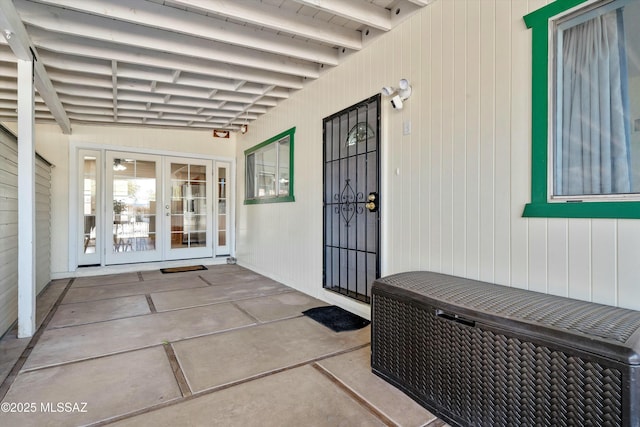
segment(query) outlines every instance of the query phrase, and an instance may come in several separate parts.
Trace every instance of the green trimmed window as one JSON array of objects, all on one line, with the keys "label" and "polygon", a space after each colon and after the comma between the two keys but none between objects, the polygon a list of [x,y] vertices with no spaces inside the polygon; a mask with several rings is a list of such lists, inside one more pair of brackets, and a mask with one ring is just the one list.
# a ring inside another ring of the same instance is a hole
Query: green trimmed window
[{"label": "green trimmed window", "polygon": [[523,17],[526,24],[532,31],[532,177],[531,202],[525,208],[523,217],[622,218],[640,218],[640,36],[636,28],[640,20],[640,3],[636,0],[557,0]]},{"label": "green trimmed window", "polygon": [[294,139],[295,127],[294,127],[263,142],[245,151],[245,204],[273,203],[282,202],[291,202],[295,201],[293,190],[293,177]]}]

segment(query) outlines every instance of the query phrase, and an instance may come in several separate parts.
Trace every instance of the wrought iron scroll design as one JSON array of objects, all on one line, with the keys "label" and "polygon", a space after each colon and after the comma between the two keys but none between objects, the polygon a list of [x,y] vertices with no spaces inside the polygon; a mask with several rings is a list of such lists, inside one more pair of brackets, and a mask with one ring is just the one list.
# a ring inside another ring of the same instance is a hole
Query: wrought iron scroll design
[{"label": "wrought iron scroll design", "polygon": [[361,214],[364,212],[364,208],[362,204],[357,204],[360,202],[364,202],[365,196],[361,191],[356,193],[350,183],[351,179],[345,179],[345,185],[340,194],[334,194],[333,199],[337,204],[334,209],[335,213],[341,215],[345,222],[345,227],[350,227],[350,223],[355,214]]}]

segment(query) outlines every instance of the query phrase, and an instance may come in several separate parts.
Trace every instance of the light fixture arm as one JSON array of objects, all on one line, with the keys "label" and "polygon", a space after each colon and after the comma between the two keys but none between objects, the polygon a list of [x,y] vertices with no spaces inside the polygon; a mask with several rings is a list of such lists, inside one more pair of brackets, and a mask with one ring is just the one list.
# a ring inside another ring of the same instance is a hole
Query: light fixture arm
[{"label": "light fixture arm", "polygon": [[412,92],[412,88],[408,80],[403,78],[399,82],[398,89],[388,86],[384,86],[381,91],[382,94],[389,97],[392,97],[391,102],[394,109],[403,109],[403,101],[405,101],[411,96]]}]

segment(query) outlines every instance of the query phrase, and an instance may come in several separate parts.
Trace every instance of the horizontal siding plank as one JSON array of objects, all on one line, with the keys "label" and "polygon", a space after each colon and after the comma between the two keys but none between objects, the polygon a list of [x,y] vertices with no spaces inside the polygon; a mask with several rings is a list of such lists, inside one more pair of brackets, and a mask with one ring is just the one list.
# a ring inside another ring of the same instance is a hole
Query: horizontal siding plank
[{"label": "horizontal siding plank", "polygon": [[3,277],[3,282],[7,279],[14,278],[15,282],[13,283],[9,282],[3,284],[3,289],[7,290],[10,286],[17,287],[17,256],[12,256],[13,252],[9,252],[2,254],[2,260],[0,264],[0,277]]},{"label": "horizontal siding plank", "polygon": [[2,183],[0,183],[0,198],[5,198],[16,199],[17,201],[18,195],[18,191],[17,186],[13,186],[8,184]]},{"label": "horizontal siding plank", "polygon": [[17,225],[15,224],[0,224],[0,235],[7,238],[10,237],[17,237],[18,233]]},{"label": "horizontal siding plank", "polygon": [[[17,320],[18,276],[17,272],[18,262],[18,199],[18,191],[17,187],[18,175],[18,161],[16,141],[4,134],[0,134],[0,309],[0,334],[5,331]],[[51,253],[50,230],[51,204],[51,167],[41,160],[35,159],[35,205],[36,213],[35,218],[36,240],[35,244],[36,258],[36,289],[39,293],[50,280],[50,257]]]},{"label": "horizontal siding plank", "polygon": [[18,203],[17,198],[12,198],[0,197],[0,211],[15,211],[17,212],[18,207]]}]

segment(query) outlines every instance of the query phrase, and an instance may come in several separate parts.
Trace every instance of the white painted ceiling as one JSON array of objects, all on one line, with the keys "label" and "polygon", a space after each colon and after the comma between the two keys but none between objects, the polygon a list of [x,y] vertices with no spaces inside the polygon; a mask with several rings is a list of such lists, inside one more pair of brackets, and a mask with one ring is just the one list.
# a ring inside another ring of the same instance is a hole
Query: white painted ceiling
[{"label": "white painted ceiling", "polygon": [[[62,106],[57,115],[48,98],[36,96],[36,122],[65,122],[64,114],[70,124],[91,123],[237,130],[243,124],[250,123],[309,82],[320,77],[325,71],[339,65],[346,56],[363,48],[374,38],[388,31],[432,0],[13,0],[13,5],[33,47],[38,62],[43,65]],[[2,23],[10,27],[11,0],[0,0],[5,3],[0,12],[0,120],[15,121],[17,117],[17,70],[13,34],[16,28],[2,28]]]}]

